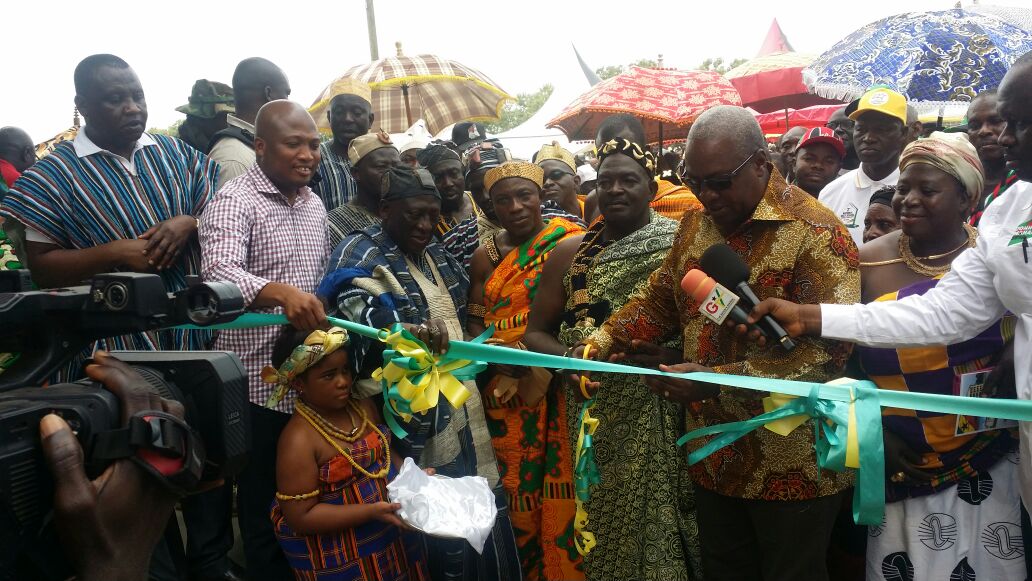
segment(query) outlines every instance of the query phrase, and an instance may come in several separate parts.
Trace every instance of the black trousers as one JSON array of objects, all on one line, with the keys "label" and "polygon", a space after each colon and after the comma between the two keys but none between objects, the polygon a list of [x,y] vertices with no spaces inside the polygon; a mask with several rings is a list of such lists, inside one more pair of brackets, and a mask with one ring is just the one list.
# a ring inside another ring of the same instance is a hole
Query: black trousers
[{"label": "black trousers", "polygon": [[274,534],[270,511],[276,490],[276,454],[278,440],[291,415],[251,404],[252,446],[248,464],[237,478],[237,507],[240,530],[246,561],[246,576],[249,581],[280,581],[293,579],[293,574]]},{"label": "black trousers", "polygon": [[828,581],[826,555],[832,530],[841,502],[842,494],[801,501],[771,501],[730,498],[696,486],[695,495],[704,577],[707,581]]}]

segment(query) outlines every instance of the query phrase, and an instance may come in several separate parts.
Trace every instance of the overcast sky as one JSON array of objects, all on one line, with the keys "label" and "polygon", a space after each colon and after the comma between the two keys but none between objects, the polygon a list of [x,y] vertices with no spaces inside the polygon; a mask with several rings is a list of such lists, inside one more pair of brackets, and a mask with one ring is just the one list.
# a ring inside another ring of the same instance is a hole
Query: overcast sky
[{"label": "overcast sky", "polygon": [[[22,126],[39,143],[71,125],[73,105],[72,71],[79,60],[92,53],[111,52],[127,60],[141,78],[148,102],[150,126],[164,127],[183,117],[173,108],[186,102],[194,79],[205,78],[230,83],[235,63],[248,56],[265,56],[282,67],[290,77],[294,99],[308,106],[330,81],[349,67],[370,60],[364,0],[270,2],[266,0],[192,0],[136,2],[54,0],[47,2],[4,2],[2,35],[7,49],[4,89],[0,92],[0,125]],[[592,68],[664,55],[665,66],[691,69],[708,57],[754,57],[773,19],[777,18],[793,47],[800,52],[820,53],[863,24],[900,12],[949,9],[955,0],[868,0],[858,2],[767,0],[711,1],[668,0],[645,2],[582,2],[526,0],[513,2],[435,0],[419,2],[375,0],[380,56],[394,54],[396,41],[401,41],[406,54],[433,53],[478,68],[511,94],[535,90],[546,82],[562,82],[549,74],[557,59],[572,59],[571,41]],[[1001,0],[1001,4],[1032,7],[1032,0]]]}]

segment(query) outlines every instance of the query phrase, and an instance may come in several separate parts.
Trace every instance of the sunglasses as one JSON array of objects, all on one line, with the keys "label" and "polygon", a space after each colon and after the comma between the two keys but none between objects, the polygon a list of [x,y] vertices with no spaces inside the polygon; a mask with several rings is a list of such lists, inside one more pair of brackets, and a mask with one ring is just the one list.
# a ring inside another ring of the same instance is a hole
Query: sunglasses
[{"label": "sunglasses", "polygon": [[544,178],[551,181],[556,182],[560,180],[565,176],[571,176],[575,175],[575,174],[558,169],[555,169],[545,174],[544,173]]},{"label": "sunglasses", "polygon": [[714,192],[721,192],[729,189],[732,185],[734,180],[742,171],[751,160],[757,155],[758,151],[755,151],[742,162],[737,168],[726,174],[705,178],[700,180],[688,177],[684,172],[684,162],[682,159],[679,169],[679,173],[683,183],[698,197],[704,190],[708,189]]}]

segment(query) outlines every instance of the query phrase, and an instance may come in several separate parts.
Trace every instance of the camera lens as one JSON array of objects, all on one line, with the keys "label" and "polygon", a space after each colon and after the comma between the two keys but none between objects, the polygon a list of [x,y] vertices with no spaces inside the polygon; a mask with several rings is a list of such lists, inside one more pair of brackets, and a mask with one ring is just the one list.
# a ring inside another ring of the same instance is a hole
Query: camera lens
[{"label": "camera lens", "polygon": [[104,303],[107,308],[113,311],[119,311],[125,308],[129,301],[129,293],[128,288],[122,283],[116,282],[107,286],[104,291]]}]

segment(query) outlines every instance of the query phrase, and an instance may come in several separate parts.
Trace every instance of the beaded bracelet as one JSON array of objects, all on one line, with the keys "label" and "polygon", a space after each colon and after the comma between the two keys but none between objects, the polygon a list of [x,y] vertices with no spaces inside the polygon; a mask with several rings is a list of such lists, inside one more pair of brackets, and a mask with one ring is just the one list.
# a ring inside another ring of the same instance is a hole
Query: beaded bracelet
[{"label": "beaded bracelet", "polygon": [[302,494],[292,495],[286,495],[281,493],[277,491],[275,494],[275,498],[282,501],[297,501],[306,500],[318,496],[320,491],[317,489],[310,492]]}]

